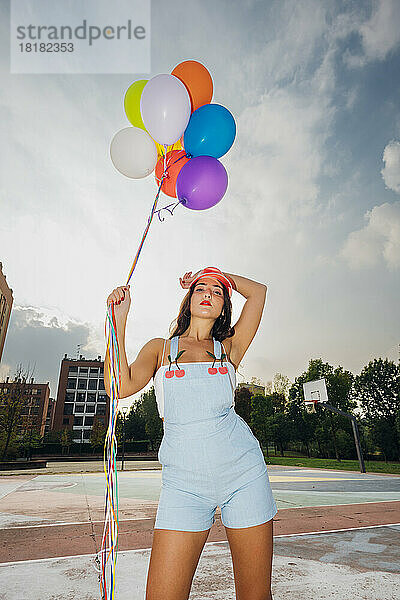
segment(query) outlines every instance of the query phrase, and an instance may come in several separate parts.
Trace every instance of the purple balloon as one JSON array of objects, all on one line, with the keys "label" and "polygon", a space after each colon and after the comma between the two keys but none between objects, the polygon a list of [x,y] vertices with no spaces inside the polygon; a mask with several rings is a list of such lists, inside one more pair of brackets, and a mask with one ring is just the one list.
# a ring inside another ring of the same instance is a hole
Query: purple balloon
[{"label": "purple balloon", "polygon": [[190,159],[182,168],[178,175],[176,183],[176,191],[177,197],[182,204],[187,208],[195,210],[202,210],[210,208],[219,202],[225,194],[228,183],[228,177],[225,168],[217,158],[205,155],[201,155]]}]

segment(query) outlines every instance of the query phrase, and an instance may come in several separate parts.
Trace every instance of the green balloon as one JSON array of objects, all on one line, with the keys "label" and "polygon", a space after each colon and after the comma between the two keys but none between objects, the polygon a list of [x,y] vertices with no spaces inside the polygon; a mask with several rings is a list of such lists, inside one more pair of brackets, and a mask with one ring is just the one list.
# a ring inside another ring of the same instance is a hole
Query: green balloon
[{"label": "green balloon", "polygon": [[131,124],[136,127],[140,128],[147,131],[145,127],[141,116],[140,107],[140,100],[143,89],[149,80],[137,80],[128,88],[125,94],[124,101],[124,106],[126,115]]}]

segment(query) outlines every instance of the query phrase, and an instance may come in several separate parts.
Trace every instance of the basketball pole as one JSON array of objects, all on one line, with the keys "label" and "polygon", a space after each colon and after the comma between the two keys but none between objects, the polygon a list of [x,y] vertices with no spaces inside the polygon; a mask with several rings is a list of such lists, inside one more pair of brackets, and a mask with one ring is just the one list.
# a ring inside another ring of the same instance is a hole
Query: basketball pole
[{"label": "basketball pole", "polygon": [[354,437],[358,459],[360,467],[360,473],[365,473],[366,472],[364,460],[360,441],[359,432],[356,419],[352,414],[343,411],[333,406],[326,402],[317,403],[322,407],[325,407],[334,412],[350,419],[351,421]]}]

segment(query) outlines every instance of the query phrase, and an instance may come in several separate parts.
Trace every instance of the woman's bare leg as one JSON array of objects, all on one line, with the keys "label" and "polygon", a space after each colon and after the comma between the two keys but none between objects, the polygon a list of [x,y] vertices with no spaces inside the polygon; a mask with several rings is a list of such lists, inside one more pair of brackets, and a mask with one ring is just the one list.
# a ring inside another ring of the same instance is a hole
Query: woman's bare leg
[{"label": "woman's bare leg", "polygon": [[230,547],[232,557],[236,594],[236,600],[272,600],[271,587],[272,558],[273,554],[273,521],[271,520],[266,523],[252,527],[240,528],[231,528],[225,527],[227,537]]},{"label": "woman's bare leg", "polygon": [[146,588],[146,600],[188,600],[193,578],[203,548],[209,534],[209,530],[194,532],[159,529],[154,529],[153,541],[149,564]]}]

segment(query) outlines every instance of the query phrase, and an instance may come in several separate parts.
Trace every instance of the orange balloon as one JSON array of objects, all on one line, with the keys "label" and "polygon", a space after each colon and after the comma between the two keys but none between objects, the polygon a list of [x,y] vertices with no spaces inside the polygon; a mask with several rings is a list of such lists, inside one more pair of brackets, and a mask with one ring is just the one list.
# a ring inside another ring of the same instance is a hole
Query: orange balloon
[{"label": "orange balloon", "polygon": [[[176,198],[176,180],[179,173],[184,164],[185,164],[191,159],[186,156],[185,150],[173,150],[168,152],[166,156],[167,165],[168,169],[167,174],[163,181],[161,189],[166,195]],[[164,171],[164,160],[161,156],[156,163],[155,172],[155,177],[158,187],[160,184],[161,178]]]},{"label": "orange balloon", "polygon": [[209,72],[204,65],[196,61],[188,60],[189,61],[184,61],[176,66],[171,73],[173,75],[180,79],[187,89],[191,100],[191,106],[192,112],[201,106],[210,103],[213,95],[213,84],[211,76]]}]

